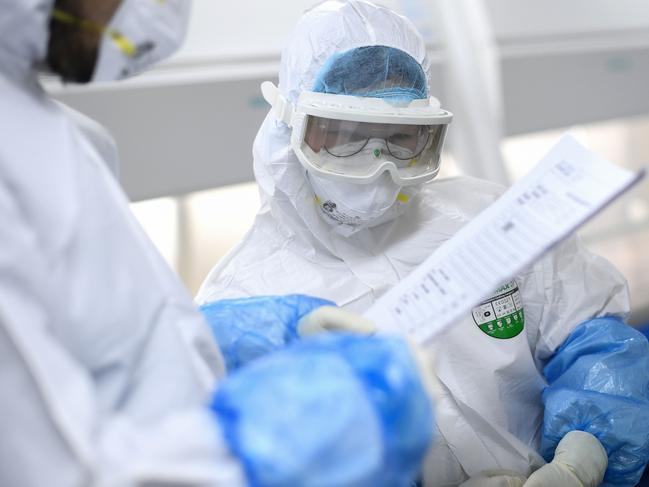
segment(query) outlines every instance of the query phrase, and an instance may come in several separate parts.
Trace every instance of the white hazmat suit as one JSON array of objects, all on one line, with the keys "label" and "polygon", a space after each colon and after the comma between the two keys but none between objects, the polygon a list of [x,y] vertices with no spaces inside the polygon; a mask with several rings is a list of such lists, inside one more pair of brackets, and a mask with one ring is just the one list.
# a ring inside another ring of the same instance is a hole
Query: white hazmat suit
[{"label": "white hazmat suit", "polygon": [[3,394],[0,403],[0,483],[10,486],[134,485],[140,483],[155,484],[165,481],[177,485],[240,485],[244,483],[239,462],[230,456],[206,404],[217,378],[223,371],[221,356],[210,333],[187,294],[138,225],[117,182],[101,154],[116,153],[107,139],[97,146],[78,128],[78,120],[41,90],[34,63],[44,58],[52,0],[0,0],[0,134],[0,388]]},{"label": "white hazmat suit", "polygon": [[[626,281],[607,261],[586,251],[574,237],[496,291],[494,296],[429,345],[437,360],[437,373],[444,391],[436,404],[438,440],[429,453],[424,470],[425,484],[435,486],[456,485],[487,470],[506,469],[526,476],[545,462],[538,453],[543,413],[541,390],[546,384],[541,367],[579,323],[593,317],[610,314],[624,315],[630,310]],[[344,235],[323,218],[303,168],[290,147],[290,129],[269,112],[254,142],[254,170],[263,203],[251,229],[237,246],[210,273],[196,298],[199,303],[225,298],[300,292],[327,298],[350,310],[362,312],[387,290],[398,282],[503,192],[501,186],[467,177],[437,180],[424,186],[408,203],[397,201],[398,211],[389,212],[392,220]],[[332,55],[358,47],[379,45],[401,49],[417,60],[429,77],[429,62],[424,43],[410,22],[388,10],[362,1],[328,1],[303,15],[283,52],[279,76],[279,90],[293,104],[302,91],[311,89],[318,71]],[[488,311],[500,307],[505,309],[503,320],[495,321]]]}]

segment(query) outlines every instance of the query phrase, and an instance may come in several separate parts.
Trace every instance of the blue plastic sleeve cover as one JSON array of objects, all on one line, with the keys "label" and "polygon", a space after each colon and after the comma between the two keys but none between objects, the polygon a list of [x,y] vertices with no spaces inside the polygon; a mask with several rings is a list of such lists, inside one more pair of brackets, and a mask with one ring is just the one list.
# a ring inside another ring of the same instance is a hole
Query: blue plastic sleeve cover
[{"label": "blue plastic sleeve cover", "polygon": [[617,318],[608,317],[590,320],[580,325],[557,351],[543,370],[549,384],[542,395],[545,409],[541,449],[546,460],[551,461],[558,443],[565,434],[572,430],[586,431],[597,437],[607,451],[609,462],[602,486],[632,486],[637,484],[649,459],[649,344],[646,337]]},{"label": "blue plastic sleeve cover", "polygon": [[304,340],[283,350],[262,358],[227,377],[214,396],[211,407],[221,425],[226,440],[233,452],[243,463],[250,485],[266,487],[283,486],[384,486],[397,487],[409,485],[416,476],[432,436],[433,418],[430,401],[421,383],[416,365],[403,341],[396,338],[361,337],[343,334],[328,334]]},{"label": "blue plastic sleeve cover", "polygon": [[234,370],[248,362],[280,348],[298,339],[297,326],[300,319],[316,308],[326,305],[336,306],[332,301],[303,295],[295,294],[283,296],[266,296],[216,301],[202,306],[199,308],[206,320],[222,352],[228,371]]}]

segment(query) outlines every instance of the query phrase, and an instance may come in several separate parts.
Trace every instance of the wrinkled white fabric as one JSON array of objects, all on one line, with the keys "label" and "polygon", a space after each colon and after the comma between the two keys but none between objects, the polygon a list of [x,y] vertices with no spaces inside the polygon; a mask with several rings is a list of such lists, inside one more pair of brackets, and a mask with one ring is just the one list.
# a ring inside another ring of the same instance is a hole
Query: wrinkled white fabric
[{"label": "wrinkled white fabric", "polygon": [[35,67],[44,59],[51,0],[0,0],[0,134],[0,395],[0,486],[37,486],[236,485],[243,484],[241,468],[226,449],[216,423],[204,406],[224,366],[209,331],[187,294],[134,219],[102,153],[115,154],[115,147],[100,148],[87,137],[74,118],[39,87]]},{"label": "wrinkled white fabric", "polygon": [[[424,468],[425,484],[435,486],[456,485],[487,470],[507,469],[525,476],[545,463],[538,453],[542,416],[541,391],[545,384],[541,369],[543,363],[582,320],[605,314],[625,314],[629,308],[626,281],[608,262],[587,252],[574,237],[518,276],[509,288],[518,288],[524,311],[524,330],[511,338],[497,339],[480,329],[470,314],[432,344],[429,350],[437,356],[437,372],[441,385],[436,414],[439,437],[429,452]],[[263,205],[245,239],[210,272],[197,297],[199,302],[261,294],[304,293],[327,298],[348,309],[361,312],[413,270],[421,262],[503,192],[500,186],[468,177],[434,180],[413,197],[400,217],[346,237],[335,232],[322,219],[301,166],[289,146],[290,130],[270,114],[263,123],[254,143],[254,167]],[[290,37],[282,56],[279,88],[293,102],[302,90],[310,89],[314,75],[332,54],[365,45],[387,45],[403,50],[417,59],[428,73],[429,64],[424,44],[409,21],[383,8],[361,1],[328,1],[305,13]],[[435,94],[436,83],[432,82],[431,95]]]}]

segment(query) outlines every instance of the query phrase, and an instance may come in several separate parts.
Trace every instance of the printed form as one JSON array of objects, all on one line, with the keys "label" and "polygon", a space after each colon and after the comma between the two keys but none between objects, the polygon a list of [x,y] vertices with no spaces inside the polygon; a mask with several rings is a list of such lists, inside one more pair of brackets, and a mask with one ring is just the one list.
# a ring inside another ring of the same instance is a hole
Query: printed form
[{"label": "printed form", "polygon": [[420,343],[425,343],[456,321],[490,295],[494,290],[530,265],[645,176],[644,171],[633,172],[607,162],[584,148],[570,136],[566,134],[529,173],[443,245],[405,279],[385,294],[365,313],[366,317],[374,321],[380,330],[407,334]]}]

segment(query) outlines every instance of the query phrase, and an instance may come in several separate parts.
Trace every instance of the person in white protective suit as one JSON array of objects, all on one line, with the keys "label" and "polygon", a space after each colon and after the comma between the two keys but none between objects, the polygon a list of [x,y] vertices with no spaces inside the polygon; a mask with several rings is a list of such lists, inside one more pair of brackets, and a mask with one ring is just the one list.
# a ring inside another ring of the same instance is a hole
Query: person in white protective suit
[{"label": "person in white protective suit", "polygon": [[[429,93],[430,60],[422,39],[408,20],[389,10],[361,0],[323,2],[302,15],[282,54],[278,88],[266,82],[261,89],[272,107],[260,129],[253,145],[254,171],[263,202],[252,227],[238,245],[209,273],[196,298],[198,303],[260,294],[302,292],[328,299],[347,309],[361,312],[402,279],[504,191],[499,185],[467,177],[435,180],[445,131],[452,116]],[[598,485],[604,476],[605,485],[632,485],[638,480],[649,456],[648,348],[646,340],[620,320],[630,311],[626,281],[610,263],[588,251],[573,237],[501,288],[429,346],[443,393],[436,405],[437,440],[427,457],[423,473],[425,485],[543,485]]]},{"label": "person in white protective suit", "polygon": [[[39,73],[46,66],[67,81],[114,80],[136,72],[171,53],[182,37],[190,3],[185,0],[0,0],[0,351],[0,486],[240,486],[323,485],[330,480],[341,486],[407,485],[417,472],[433,433],[432,405],[407,344],[396,338],[359,337],[347,334],[314,337],[257,360],[223,379],[224,361],[208,325],[135,220],[112,171],[116,166],[115,149],[101,129],[77,117],[49,97],[39,84]],[[211,303],[211,327],[220,331],[258,325],[274,326],[289,341],[300,335],[300,319],[325,301],[296,295]],[[225,354],[229,344],[220,343]]]}]

